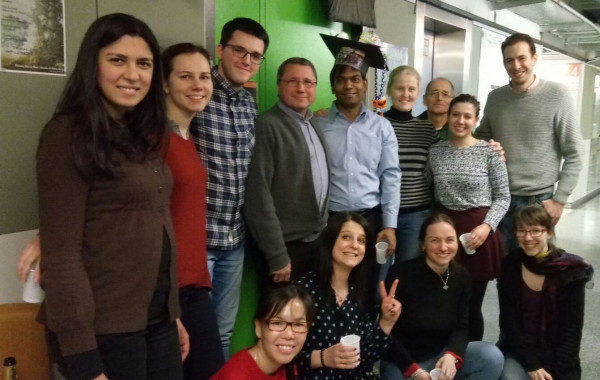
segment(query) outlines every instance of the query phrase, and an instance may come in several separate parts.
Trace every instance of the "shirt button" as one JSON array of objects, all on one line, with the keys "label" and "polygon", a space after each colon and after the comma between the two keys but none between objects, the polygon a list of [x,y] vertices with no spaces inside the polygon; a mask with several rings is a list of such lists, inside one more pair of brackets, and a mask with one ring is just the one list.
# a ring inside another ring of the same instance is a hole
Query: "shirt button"
[{"label": "shirt button", "polygon": [[155,173],[159,173],[157,172],[159,171],[157,167],[154,167],[153,170]]},{"label": "shirt button", "polygon": [[162,193],[163,192],[163,188],[164,187],[160,186],[158,188],[158,193]]}]

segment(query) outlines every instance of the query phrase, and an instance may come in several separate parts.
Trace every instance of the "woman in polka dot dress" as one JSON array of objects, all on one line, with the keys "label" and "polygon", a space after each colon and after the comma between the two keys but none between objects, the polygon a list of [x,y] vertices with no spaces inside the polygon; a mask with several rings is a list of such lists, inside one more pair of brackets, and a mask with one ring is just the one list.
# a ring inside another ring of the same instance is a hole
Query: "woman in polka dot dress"
[{"label": "woman in polka dot dress", "polygon": [[[389,335],[400,314],[401,305],[394,297],[397,283],[392,284],[388,293],[381,282],[380,289],[382,295],[381,316],[378,321],[373,320],[367,310],[367,276],[374,263],[375,254],[374,250],[375,238],[364,217],[355,213],[341,212],[332,217],[320,238],[320,263],[318,272],[309,272],[296,282],[309,291],[315,302],[316,317],[310,329],[303,349],[296,359],[299,379],[350,379],[354,380],[376,378],[373,372],[373,363],[377,361],[389,342]],[[339,340],[344,336],[352,334],[360,336],[360,348],[342,345]]]}]

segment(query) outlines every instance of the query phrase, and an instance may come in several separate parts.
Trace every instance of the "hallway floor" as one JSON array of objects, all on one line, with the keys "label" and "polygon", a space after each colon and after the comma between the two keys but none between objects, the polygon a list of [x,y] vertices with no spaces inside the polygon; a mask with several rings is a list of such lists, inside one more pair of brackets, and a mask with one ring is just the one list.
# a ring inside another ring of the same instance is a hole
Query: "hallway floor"
[{"label": "hallway floor", "polygon": [[[600,195],[587,202],[579,208],[565,211],[556,228],[557,245],[567,251],[581,256],[593,264],[595,271],[595,278],[596,287],[586,290],[585,320],[580,355],[583,372],[582,380],[596,380],[600,378],[600,232]],[[485,321],[485,330],[484,341],[496,342],[499,333],[498,324],[498,313],[497,292],[495,283],[489,283],[483,306],[483,310]]]}]

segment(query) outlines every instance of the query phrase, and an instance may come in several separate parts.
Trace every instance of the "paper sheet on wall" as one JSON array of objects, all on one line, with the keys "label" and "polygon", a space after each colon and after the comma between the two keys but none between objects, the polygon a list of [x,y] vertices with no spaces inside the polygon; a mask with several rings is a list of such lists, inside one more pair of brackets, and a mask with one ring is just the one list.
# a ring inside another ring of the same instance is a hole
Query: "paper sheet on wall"
[{"label": "paper sheet on wall", "polygon": [[65,75],[65,45],[64,12],[64,0],[0,0],[0,17],[1,21],[0,42],[0,70],[5,71],[57,75]]}]

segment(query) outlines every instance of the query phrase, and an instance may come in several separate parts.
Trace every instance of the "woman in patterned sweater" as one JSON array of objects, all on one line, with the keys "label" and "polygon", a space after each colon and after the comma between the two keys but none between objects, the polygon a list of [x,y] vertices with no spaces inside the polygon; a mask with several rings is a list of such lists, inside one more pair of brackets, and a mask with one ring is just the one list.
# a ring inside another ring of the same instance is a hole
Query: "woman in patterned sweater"
[{"label": "woman in patterned sweater", "polygon": [[441,211],[453,218],[459,236],[465,233],[471,234],[466,244],[468,248],[477,250],[473,255],[467,255],[461,245],[456,260],[470,271],[472,281],[472,294],[470,304],[470,313],[469,334],[470,340],[481,340],[483,336],[483,319],[481,308],[488,281],[498,277],[503,253],[502,243],[500,233],[496,231],[498,224],[508,209],[510,197],[506,167],[500,156],[491,149],[485,141],[478,140],[472,136],[472,131],[479,119],[479,103],[473,95],[461,94],[451,102],[449,110],[449,119],[450,140],[440,142],[432,146],[429,152],[429,173],[433,178],[436,202],[440,203]]}]

